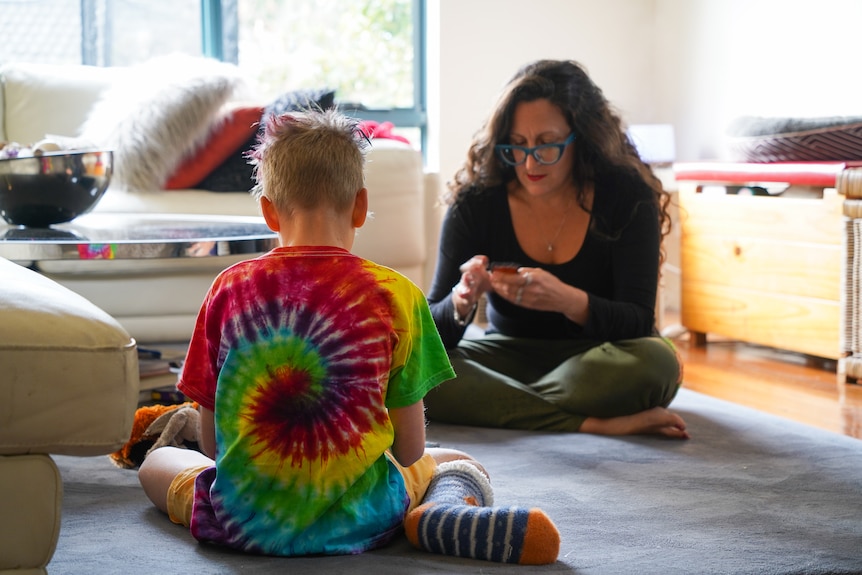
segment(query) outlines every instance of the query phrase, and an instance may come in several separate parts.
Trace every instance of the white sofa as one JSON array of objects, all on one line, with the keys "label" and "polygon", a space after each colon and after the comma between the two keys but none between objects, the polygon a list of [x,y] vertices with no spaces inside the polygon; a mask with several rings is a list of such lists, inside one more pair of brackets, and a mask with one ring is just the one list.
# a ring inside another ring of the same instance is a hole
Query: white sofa
[{"label": "white sofa", "polygon": [[[23,262],[83,296],[113,316],[140,343],[185,341],[189,336],[203,295],[217,272],[244,255],[147,261],[57,261]],[[396,140],[374,138],[368,157],[366,183],[369,190],[372,216],[358,234],[354,252],[402,272],[424,289],[428,288],[433,270],[440,221],[438,205],[439,181],[437,174],[424,171],[422,154],[414,147]],[[130,78],[129,69],[6,63],[0,69],[0,140],[30,145],[50,135],[77,137],[100,98]],[[246,191],[222,192],[195,190],[134,189],[113,183],[94,211],[108,213],[154,213],[259,216],[257,205]]]}]

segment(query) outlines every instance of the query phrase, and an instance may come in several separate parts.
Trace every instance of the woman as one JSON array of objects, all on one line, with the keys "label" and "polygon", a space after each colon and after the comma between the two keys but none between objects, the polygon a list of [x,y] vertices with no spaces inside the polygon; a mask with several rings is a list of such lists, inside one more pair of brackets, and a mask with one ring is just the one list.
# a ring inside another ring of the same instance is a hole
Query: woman
[{"label": "woman", "polygon": [[[668,195],[637,153],[602,92],[577,62],[541,60],[523,67],[507,85],[488,121],[472,142],[466,161],[451,184],[435,278],[427,300],[458,377],[426,395],[427,416],[432,421],[521,429],[576,431],[607,435],[656,434],[674,438],[689,438],[684,420],[667,409],[681,382],[681,362],[671,344],[656,335],[654,312],[663,237],[669,230]],[[481,296],[487,295],[488,331],[479,339],[463,339]]]}]

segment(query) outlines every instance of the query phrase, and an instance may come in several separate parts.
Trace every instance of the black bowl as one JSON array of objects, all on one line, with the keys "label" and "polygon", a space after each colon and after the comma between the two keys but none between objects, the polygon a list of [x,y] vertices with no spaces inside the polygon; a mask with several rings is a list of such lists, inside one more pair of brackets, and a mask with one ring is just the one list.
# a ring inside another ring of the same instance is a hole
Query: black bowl
[{"label": "black bowl", "polygon": [[67,222],[92,210],[105,193],[111,178],[113,157],[111,151],[77,151],[73,152],[46,153],[38,157],[13,158],[0,160],[0,215],[8,224],[32,227],[47,227],[53,224]]}]

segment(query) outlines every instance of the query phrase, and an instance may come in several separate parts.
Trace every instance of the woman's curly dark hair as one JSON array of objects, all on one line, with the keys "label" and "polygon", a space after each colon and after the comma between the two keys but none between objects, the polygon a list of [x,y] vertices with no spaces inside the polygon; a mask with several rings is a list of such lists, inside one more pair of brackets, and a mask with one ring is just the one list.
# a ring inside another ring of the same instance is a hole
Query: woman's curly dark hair
[{"label": "woman's curly dark hair", "polygon": [[[642,161],[625,131],[621,120],[597,85],[592,81],[583,67],[576,62],[568,60],[539,60],[523,66],[507,84],[486,124],[476,133],[470,146],[466,161],[447,185],[448,190],[443,199],[448,204],[453,203],[461,193],[471,189],[485,189],[507,184],[516,178],[515,169],[499,160],[495,153],[495,145],[508,143],[515,108],[519,103],[547,99],[561,110],[577,139],[574,148],[573,176],[578,192],[577,202],[586,210],[586,184],[593,182],[598,174],[619,171],[630,173],[642,180],[654,191],[656,203],[659,209],[662,241],[671,230],[671,219],[669,213],[670,196],[649,166]],[[661,259],[666,257],[662,248]]]}]

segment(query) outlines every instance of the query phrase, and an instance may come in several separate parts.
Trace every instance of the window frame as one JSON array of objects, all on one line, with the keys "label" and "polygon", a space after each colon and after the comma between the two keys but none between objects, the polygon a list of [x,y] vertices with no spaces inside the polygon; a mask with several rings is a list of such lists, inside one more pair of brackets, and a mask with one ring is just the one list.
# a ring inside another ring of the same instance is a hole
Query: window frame
[{"label": "window frame", "polygon": [[[413,108],[344,110],[359,119],[381,122],[388,121],[399,127],[419,128],[423,153],[427,149],[428,133],[426,76],[427,55],[426,0],[412,0],[414,63],[413,72]],[[238,63],[238,48],[235,44],[227,45],[227,27],[236,28],[238,20],[238,10],[236,0],[201,0],[201,18],[202,52],[206,56],[233,63]]]}]

